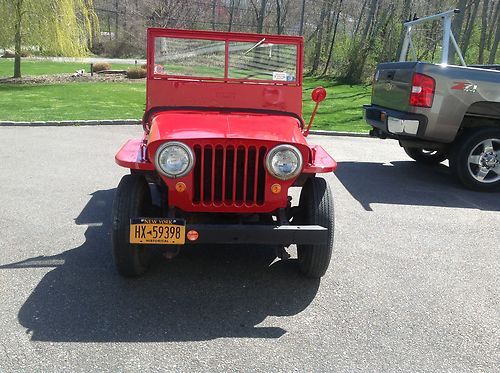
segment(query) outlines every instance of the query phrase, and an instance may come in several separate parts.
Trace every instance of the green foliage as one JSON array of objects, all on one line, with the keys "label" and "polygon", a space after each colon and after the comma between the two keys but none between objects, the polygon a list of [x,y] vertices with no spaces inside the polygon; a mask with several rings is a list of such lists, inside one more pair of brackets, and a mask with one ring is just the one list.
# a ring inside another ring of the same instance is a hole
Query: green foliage
[{"label": "green foliage", "polygon": [[[93,9],[92,0],[0,0],[0,46],[16,48],[16,53],[20,54],[22,46],[36,48],[47,55],[81,56],[88,53],[88,45],[92,43],[92,36],[97,27],[98,21]],[[20,74],[19,67],[19,59],[15,60],[15,74]]]}]

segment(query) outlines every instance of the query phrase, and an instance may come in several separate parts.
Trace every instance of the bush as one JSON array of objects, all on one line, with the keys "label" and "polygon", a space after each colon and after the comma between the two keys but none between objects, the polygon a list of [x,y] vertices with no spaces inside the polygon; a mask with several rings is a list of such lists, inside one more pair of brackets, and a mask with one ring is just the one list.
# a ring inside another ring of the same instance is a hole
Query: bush
[{"label": "bush", "polygon": [[147,64],[143,64],[139,66],[141,67],[139,68],[145,69],[143,70],[147,70]]},{"label": "bush", "polygon": [[7,49],[4,51],[4,55],[3,53],[2,58],[14,58],[15,56],[15,52],[11,50]]},{"label": "bush", "polygon": [[20,54],[22,58],[30,57],[32,56],[31,52],[27,50],[22,50]]},{"label": "bush", "polygon": [[110,70],[111,68],[111,64],[106,62],[99,62],[93,64],[93,69],[92,67],[93,72],[97,72],[106,70]]},{"label": "bush", "polygon": [[135,67],[133,68],[129,68],[127,72],[127,78],[132,79],[138,79],[145,78],[147,75],[147,70],[142,68],[143,67]]}]

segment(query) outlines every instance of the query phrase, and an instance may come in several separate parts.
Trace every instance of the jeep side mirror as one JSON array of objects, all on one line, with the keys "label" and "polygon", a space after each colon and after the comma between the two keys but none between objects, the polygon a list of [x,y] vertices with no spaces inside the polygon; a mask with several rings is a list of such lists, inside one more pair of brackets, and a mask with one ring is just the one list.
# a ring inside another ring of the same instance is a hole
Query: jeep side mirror
[{"label": "jeep side mirror", "polygon": [[320,102],[321,102],[326,99],[327,94],[326,89],[320,86],[315,88],[312,92],[311,97],[314,102],[316,102],[316,104],[312,114],[308,125],[306,129],[304,130],[303,135],[306,136],[308,135],[310,129],[317,111]]}]

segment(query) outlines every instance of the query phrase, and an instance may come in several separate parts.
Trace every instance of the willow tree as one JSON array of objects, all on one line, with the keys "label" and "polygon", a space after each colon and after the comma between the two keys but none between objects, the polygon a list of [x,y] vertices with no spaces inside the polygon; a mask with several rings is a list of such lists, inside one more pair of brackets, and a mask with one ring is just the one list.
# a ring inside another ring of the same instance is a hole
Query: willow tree
[{"label": "willow tree", "polygon": [[50,55],[80,56],[85,55],[92,41],[92,36],[97,25],[97,18],[94,11],[92,0],[0,0],[0,46],[14,46],[15,53],[14,66],[14,77],[21,77],[21,50],[23,46],[28,48],[35,47]]}]

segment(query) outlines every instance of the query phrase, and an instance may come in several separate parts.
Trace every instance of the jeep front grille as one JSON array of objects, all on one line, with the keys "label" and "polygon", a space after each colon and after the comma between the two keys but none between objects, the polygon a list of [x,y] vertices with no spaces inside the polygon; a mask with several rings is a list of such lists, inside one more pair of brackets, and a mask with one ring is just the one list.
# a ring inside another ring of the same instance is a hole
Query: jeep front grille
[{"label": "jeep front grille", "polygon": [[195,158],[193,203],[198,204],[219,206],[224,205],[264,205],[266,169],[265,171],[264,160],[267,148],[263,146],[229,145],[194,145]]}]

